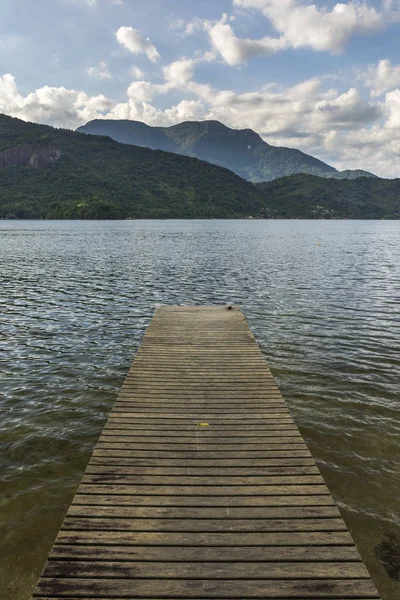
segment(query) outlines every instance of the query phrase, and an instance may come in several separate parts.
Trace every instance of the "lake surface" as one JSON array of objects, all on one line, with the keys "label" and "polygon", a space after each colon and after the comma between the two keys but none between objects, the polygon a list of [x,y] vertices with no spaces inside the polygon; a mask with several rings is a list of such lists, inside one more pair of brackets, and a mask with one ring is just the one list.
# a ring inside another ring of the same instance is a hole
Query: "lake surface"
[{"label": "lake surface", "polygon": [[[2,600],[22,600],[29,598],[103,425],[155,308],[160,304],[206,304],[235,303],[241,307],[340,508],[384,600],[400,599],[400,221],[193,221],[98,221],[86,222],[0,221],[1,314],[0,483],[0,587]],[[389,574],[381,558],[392,564]]]}]

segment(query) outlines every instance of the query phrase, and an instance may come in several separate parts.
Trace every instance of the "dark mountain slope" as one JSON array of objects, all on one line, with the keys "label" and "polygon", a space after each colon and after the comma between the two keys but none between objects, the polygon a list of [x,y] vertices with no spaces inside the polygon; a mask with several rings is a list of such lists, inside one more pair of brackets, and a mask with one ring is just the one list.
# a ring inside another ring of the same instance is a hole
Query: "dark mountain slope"
[{"label": "dark mountain slope", "polygon": [[336,169],[315,158],[295,149],[271,146],[256,133],[250,129],[237,130],[231,129],[217,121],[185,122],[169,127],[152,127],[140,122],[125,120],[94,120],[79,128],[78,132],[100,135],[106,135],[120,142],[173,152],[198,158],[230,169],[240,176],[253,182],[270,180],[295,173],[325,174],[336,173]]},{"label": "dark mountain slope", "polygon": [[229,171],[197,159],[145,148],[120,144],[107,137],[91,136],[22,121],[0,114],[0,216],[14,215],[18,217],[45,218],[207,217],[236,217],[259,213],[263,203],[261,194],[254,186]]},{"label": "dark mountain slope", "polygon": [[271,182],[260,183],[255,186],[263,193],[269,216],[276,218],[297,218],[312,219],[319,218],[328,219],[332,218],[343,219],[400,219],[400,179],[389,180],[364,177],[352,180],[340,179],[327,179],[320,177],[300,174],[275,180]]}]

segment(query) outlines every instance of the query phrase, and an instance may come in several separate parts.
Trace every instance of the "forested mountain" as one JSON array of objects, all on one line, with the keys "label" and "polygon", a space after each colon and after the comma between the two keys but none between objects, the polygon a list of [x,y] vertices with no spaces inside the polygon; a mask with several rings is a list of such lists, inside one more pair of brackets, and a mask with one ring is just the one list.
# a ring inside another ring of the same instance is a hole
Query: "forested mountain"
[{"label": "forested mountain", "polygon": [[388,180],[384,179],[363,177],[352,180],[340,179],[329,179],[308,175],[295,175],[264,183],[260,183],[255,186],[263,193],[268,210],[269,216],[273,218],[300,218],[311,219],[315,218],[328,219],[334,218],[339,219],[400,219],[400,179]]},{"label": "forested mountain", "polygon": [[0,217],[37,218],[236,218],[251,216],[258,218],[400,218],[400,179],[392,180],[362,177],[355,179],[329,179],[307,174],[294,175],[254,185],[228,170],[197,159],[163,151],[118,143],[108,137],[93,136],[26,122],[0,114]]},{"label": "forested mountain", "polygon": [[256,133],[250,129],[237,130],[229,128],[217,121],[185,122],[169,127],[152,127],[140,122],[128,120],[94,120],[76,130],[83,133],[99,135],[106,135],[119,142],[168,151],[195,157],[220,166],[226,167],[245,179],[254,182],[268,181],[276,178],[299,173],[349,178],[372,175],[364,171],[350,171],[340,172],[323,162],[296,149],[273,146],[267,143]]},{"label": "forested mountain", "polygon": [[230,171],[193,158],[145,148],[120,144],[107,137],[89,136],[74,132],[26,122],[0,114],[0,216],[14,215],[23,218],[78,218],[237,217],[260,213],[263,197],[256,188]]}]

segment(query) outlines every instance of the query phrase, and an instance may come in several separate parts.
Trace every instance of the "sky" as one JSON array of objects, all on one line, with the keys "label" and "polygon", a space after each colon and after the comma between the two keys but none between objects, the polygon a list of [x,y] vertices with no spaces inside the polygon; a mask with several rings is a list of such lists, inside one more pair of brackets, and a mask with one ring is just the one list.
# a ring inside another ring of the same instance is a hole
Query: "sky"
[{"label": "sky", "polygon": [[153,125],[169,126],[186,120],[216,119],[235,129],[252,128],[270,144],[297,148],[340,169],[363,168],[384,177],[400,177],[400,0],[332,2],[314,3],[302,0],[114,0],[2,0],[0,12],[0,112],[29,121],[73,129],[95,118],[130,119]]}]

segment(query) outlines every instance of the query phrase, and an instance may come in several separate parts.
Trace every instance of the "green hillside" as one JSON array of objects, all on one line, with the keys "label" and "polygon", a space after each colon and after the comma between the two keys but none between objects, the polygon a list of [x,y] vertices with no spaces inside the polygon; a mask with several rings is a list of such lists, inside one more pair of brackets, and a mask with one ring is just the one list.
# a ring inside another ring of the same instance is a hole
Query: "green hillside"
[{"label": "green hillside", "polygon": [[120,144],[107,137],[91,136],[31,123],[0,115],[0,217],[15,216],[21,218],[153,218],[237,217],[260,213],[263,197],[256,188],[230,171],[196,159],[165,152]]},{"label": "green hillside", "polygon": [[400,219],[400,179],[389,180],[364,177],[351,180],[345,179],[329,179],[308,175],[295,175],[264,183],[260,183],[256,186],[264,195],[270,218],[298,218],[313,219],[317,218],[328,219],[332,218],[363,219]]},{"label": "green hillside", "polygon": [[101,218],[238,218],[248,216],[274,218],[363,218],[367,219],[400,218],[400,179],[392,180],[362,177],[354,179],[328,179],[311,175],[294,175],[254,185],[226,169],[192,158],[172,153],[118,143],[108,137],[88,135],[25,122],[0,114],[0,218]]}]

